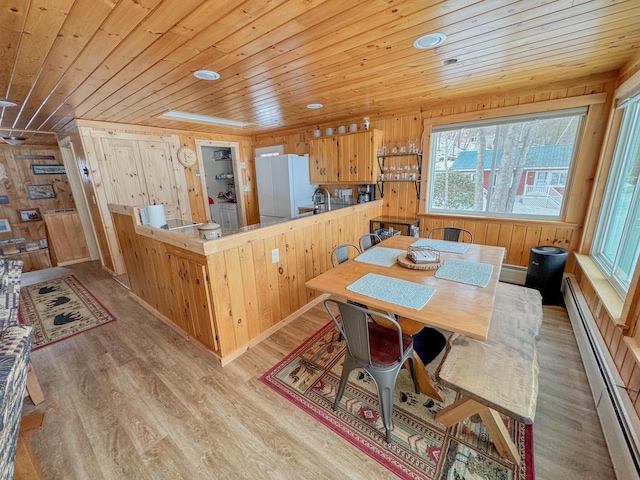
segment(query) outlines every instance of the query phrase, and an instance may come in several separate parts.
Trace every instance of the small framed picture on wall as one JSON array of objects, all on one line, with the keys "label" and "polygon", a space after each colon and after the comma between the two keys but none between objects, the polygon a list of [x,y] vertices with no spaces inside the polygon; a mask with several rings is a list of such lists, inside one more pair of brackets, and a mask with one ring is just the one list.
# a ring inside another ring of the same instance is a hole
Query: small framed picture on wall
[{"label": "small framed picture on wall", "polygon": [[38,184],[36,185],[30,184],[26,186],[26,191],[30,200],[45,199],[49,199],[56,198],[56,196],[53,184]]},{"label": "small framed picture on wall", "polygon": [[18,210],[19,216],[21,222],[26,222],[41,221],[42,219],[40,212],[38,208],[31,209],[24,209]]},{"label": "small framed picture on wall", "polygon": [[8,219],[0,219],[0,233],[6,233],[11,232],[11,227]]}]

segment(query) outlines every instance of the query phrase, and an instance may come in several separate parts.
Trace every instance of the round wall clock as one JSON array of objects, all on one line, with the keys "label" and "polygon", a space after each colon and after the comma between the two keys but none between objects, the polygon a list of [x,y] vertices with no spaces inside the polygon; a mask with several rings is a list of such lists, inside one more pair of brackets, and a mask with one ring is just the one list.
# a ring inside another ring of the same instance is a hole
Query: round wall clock
[{"label": "round wall clock", "polygon": [[197,160],[197,156],[195,151],[189,147],[183,146],[178,149],[177,154],[178,161],[185,167],[190,167],[194,165]]}]

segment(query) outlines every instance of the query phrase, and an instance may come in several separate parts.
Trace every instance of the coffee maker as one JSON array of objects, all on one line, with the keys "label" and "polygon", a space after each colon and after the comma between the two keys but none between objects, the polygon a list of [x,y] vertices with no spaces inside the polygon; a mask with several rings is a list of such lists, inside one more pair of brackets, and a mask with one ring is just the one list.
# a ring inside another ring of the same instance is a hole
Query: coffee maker
[{"label": "coffee maker", "polygon": [[373,190],[372,185],[364,184],[358,185],[358,194],[357,203],[365,203],[373,200]]}]

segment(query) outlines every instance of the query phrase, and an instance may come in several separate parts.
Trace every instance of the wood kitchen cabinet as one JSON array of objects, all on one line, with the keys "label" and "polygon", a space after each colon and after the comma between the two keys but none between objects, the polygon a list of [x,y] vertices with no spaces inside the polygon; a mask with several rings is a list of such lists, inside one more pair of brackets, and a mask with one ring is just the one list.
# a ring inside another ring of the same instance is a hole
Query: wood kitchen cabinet
[{"label": "wood kitchen cabinet", "polygon": [[315,184],[337,183],[339,181],[338,172],[337,141],[336,136],[332,137],[326,137],[310,140],[310,153],[309,157],[310,167],[310,183]]},{"label": "wood kitchen cabinet", "polygon": [[379,165],[377,161],[377,150],[382,144],[382,130],[370,130],[368,131],[310,139],[310,179],[311,183],[325,184],[330,183],[355,183],[374,184],[379,178]]},{"label": "wood kitchen cabinet", "polygon": [[174,290],[175,314],[172,320],[181,328],[204,345],[215,352],[219,352],[218,339],[215,327],[213,305],[212,305],[209,279],[205,257],[198,256],[189,252],[168,248],[167,250],[171,268]]}]

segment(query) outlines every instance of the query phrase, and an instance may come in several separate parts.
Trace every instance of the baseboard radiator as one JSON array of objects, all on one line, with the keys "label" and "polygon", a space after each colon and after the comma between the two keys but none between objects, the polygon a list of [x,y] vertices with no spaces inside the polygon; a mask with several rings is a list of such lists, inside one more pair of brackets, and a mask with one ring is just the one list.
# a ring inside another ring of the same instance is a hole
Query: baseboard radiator
[{"label": "baseboard radiator", "polygon": [[638,434],[640,434],[640,422],[612,358],[604,342],[577,282],[573,274],[564,277],[562,288],[565,303],[583,362],[611,459],[618,479],[623,480],[640,479],[640,462]]},{"label": "baseboard radiator", "polygon": [[503,282],[520,285],[524,285],[526,280],[527,272],[527,267],[517,266],[515,265],[503,264],[501,271],[499,280]]}]

